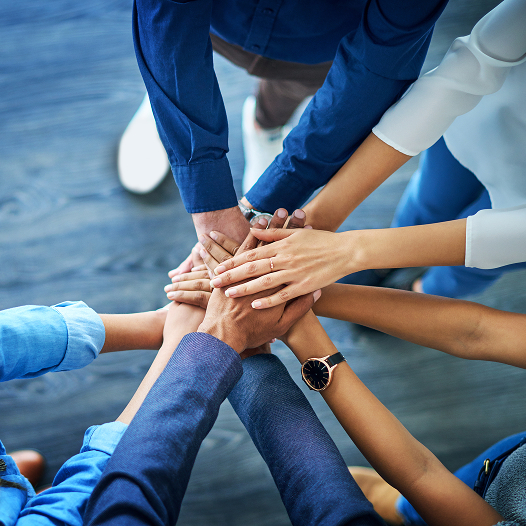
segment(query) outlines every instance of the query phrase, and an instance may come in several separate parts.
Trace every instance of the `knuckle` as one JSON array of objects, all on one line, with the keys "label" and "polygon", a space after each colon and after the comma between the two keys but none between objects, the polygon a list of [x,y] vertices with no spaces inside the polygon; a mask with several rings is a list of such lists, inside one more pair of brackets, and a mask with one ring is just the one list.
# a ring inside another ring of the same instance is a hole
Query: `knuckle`
[{"label": "knuckle", "polygon": [[201,290],[203,290],[204,287],[203,280],[196,280],[194,283],[194,289],[198,291]]},{"label": "knuckle", "polygon": [[219,263],[223,263],[229,260],[231,256],[227,254],[225,254],[218,259]]},{"label": "knuckle", "polygon": [[278,295],[281,300],[286,301],[290,298],[290,294],[285,290],[282,290],[278,292]]},{"label": "knuckle", "polygon": [[270,275],[267,275],[262,278],[262,285],[266,287],[270,287],[272,285],[273,279]]},{"label": "knuckle", "polygon": [[233,279],[233,277],[231,273],[229,272],[227,272],[222,275],[222,281],[227,284],[232,283]]},{"label": "knuckle", "polygon": [[254,261],[257,257],[257,255],[255,251],[248,251],[245,256],[247,261],[249,262]]},{"label": "knuckle", "polygon": [[247,268],[247,272],[251,275],[257,273],[258,267],[256,263],[250,263]]}]

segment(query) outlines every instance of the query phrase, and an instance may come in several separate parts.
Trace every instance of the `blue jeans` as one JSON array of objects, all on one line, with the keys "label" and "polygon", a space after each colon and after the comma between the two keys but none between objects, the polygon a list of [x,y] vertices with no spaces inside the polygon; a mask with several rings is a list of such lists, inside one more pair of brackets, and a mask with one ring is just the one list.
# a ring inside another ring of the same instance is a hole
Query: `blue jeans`
[{"label": "blue jeans", "polygon": [[[491,204],[488,192],[474,174],[458,162],[449,151],[442,137],[439,141],[421,155],[419,167],[411,179],[399,203],[391,227],[400,227],[434,223],[465,218],[483,209],[491,209]],[[477,293],[484,290],[499,278],[502,274],[511,270],[526,268],[526,262],[493,269],[478,269],[461,266],[443,267],[433,267],[427,271],[422,280],[424,293],[455,298]]]},{"label": "blue jeans", "polygon": [[[492,460],[519,443],[522,439],[526,437],[526,432],[522,432],[515,435],[510,436],[500,441],[489,448],[472,461],[455,472],[455,476],[461,480],[470,487],[473,488],[478,476],[480,470],[483,465],[484,460],[488,458]],[[407,500],[403,496],[398,499],[396,505],[397,511],[404,519],[405,524],[410,525],[427,526],[425,522]]]}]

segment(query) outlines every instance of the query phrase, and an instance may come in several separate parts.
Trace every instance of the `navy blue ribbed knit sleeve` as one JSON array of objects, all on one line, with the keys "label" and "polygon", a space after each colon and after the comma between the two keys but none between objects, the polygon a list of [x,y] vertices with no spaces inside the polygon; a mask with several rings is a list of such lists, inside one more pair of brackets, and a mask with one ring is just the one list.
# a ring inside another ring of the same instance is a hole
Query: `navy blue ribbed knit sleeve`
[{"label": "navy blue ribbed knit sleeve", "polygon": [[85,515],[84,524],[161,525],[175,525],[198,449],[217,418],[219,407],[242,374],[241,359],[233,349],[219,340],[205,333],[191,333],[183,338],[163,372],[155,383],[117,447],[90,499]]},{"label": "navy blue ribbed knit sleeve", "polygon": [[258,450],[267,464],[274,479],[293,525],[341,525],[368,526],[384,524],[352,478],[340,453],[303,394],[276,355],[262,354],[244,360],[242,377],[230,394],[228,399],[245,426]]}]

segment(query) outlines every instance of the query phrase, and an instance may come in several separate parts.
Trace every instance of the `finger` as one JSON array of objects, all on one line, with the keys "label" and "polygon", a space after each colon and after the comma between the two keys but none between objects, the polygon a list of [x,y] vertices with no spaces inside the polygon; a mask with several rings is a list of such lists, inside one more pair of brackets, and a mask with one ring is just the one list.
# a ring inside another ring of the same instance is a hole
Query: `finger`
[{"label": "finger", "polygon": [[251,234],[258,238],[257,239],[271,243],[272,242],[281,240],[290,236],[295,233],[295,229],[277,229],[257,230],[251,229]]},{"label": "finger", "polygon": [[175,275],[188,272],[190,271],[193,265],[192,262],[192,256],[191,254],[175,269],[171,270],[167,275],[171,278]]},{"label": "finger", "polygon": [[215,231],[211,231],[209,236],[214,242],[220,246],[232,256],[236,254],[240,247],[239,243],[225,235],[219,232]]},{"label": "finger", "polygon": [[[233,255],[218,244],[207,235],[204,234],[198,237],[201,245],[212,257],[218,264],[220,264],[233,256]],[[213,270],[218,265],[214,265]],[[203,256],[200,251],[201,258]]]},{"label": "finger", "polygon": [[[241,284],[237,283],[225,290],[225,295],[228,297],[240,297],[254,294],[275,288],[287,282],[286,274],[282,272],[275,272],[273,273],[265,274],[258,278]],[[264,263],[268,260],[263,260],[262,263]]]},{"label": "finger", "polygon": [[167,297],[173,301],[186,304],[195,305],[205,309],[207,307],[211,294],[210,292],[198,291],[176,291],[167,293]]},{"label": "finger", "polygon": [[293,213],[289,220],[289,221],[287,225],[287,229],[303,228],[305,226],[306,216],[305,212],[300,209],[296,209]]},{"label": "finger", "polygon": [[257,223],[252,227],[251,231],[247,236],[238,250],[237,254],[241,254],[245,252],[253,249],[257,247],[258,239],[252,234],[252,230],[259,231],[266,229],[268,222],[266,218],[260,217]]},{"label": "finger", "polygon": [[189,272],[189,273],[182,274],[172,277],[172,283],[183,281],[191,281],[199,279],[207,279],[209,275],[208,271],[203,264],[203,270]]},{"label": "finger", "polygon": [[[279,208],[274,214],[269,223],[268,228],[274,228],[279,229],[283,228],[287,220],[288,216],[287,211],[283,208]],[[261,241],[256,246],[263,246],[268,243]]]},{"label": "finger", "polygon": [[[247,279],[260,277],[273,271],[279,270],[276,266],[275,259],[272,260],[274,268],[271,268],[270,257],[275,257],[275,253],[267,258],[254,261],[250,261],[234,269],[225,272],[216,277],[212,281],[212,285],[217,288],[220,288]],[[266,249],[269,247],[262,247],[257,251]],[[230,260],[224,263],[229,265]],[[252,251],[245,254],[255,253]]]},{"label": "finger", "polygon": [[210,280],[208,278],[204,279],[200,279],[189,281],[183,281],[169,284],[165,286],[164,291],[167,293],[174,291],[180,290],[187,291],[202,291],[211,292]]},{"label": "finger", "polygon": [[196,267],[193,267],[191,270],[191,272],[197,271],[206,270],[206,266],[207,265],[203,264]]},{"label": "finger", "polygon": [[321,290],[319,289],[313,293],[304,295],[297,298],[292,301],[286,306],[281,318],[277,325],[280,331],[280,335],[285,334],[294,323],[308,312],[321,295]]},{"label": "finger", "polygon": [[283,288],[270,296],[263,298],[259,298],[253,301],[251,305],[255,309],[263,309],[273,307],[285,303],[298,296],[299,292],[296,287],[290,285]]},{"label": "finger", "polygon": [[209,273],[211,277],[215,274],[215,270],[219,265],[215,259],[203,248],[201,248],[200,251],[200,256],[209,271]]},{"label": "finger", "polygon": [[199,241],[193,248],[191,253],[192,259],[192,267],[200,266],[205,262],[200,254],[200,246]]}]

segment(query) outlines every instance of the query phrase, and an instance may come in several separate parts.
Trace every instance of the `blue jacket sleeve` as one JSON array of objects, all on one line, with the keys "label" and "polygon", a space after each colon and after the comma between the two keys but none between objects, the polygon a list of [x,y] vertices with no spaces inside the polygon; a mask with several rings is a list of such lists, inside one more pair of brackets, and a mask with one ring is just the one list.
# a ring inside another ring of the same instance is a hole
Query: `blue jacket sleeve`
[{"label": "blue jacket sleeve", "polygon": [[212,48],[209,36],[212,5],[212,0],[198,0],[182,2],[151,0],[134,0],[133,33],[138,65],[145,83],[156,120],[160,137],[167,151],[174,175],[187,211],[193,213],[228,208],[238,205],[226,153],[228,149],[228,127],[226,113],[213,67]]},{"label": "blue jacket sleeve", "polygon": [[279,359],[275,355],[263,354],[243,360],[243,376],[229,395],[229,401],[245,426],[258,450],[267,464],[276,484],[293,525],[304,526],[308,524],[327,525],[379,526],[384,525],[351,476],[343,459],[336,446],[316,416],[312,408]]},{"label": "blue jacket sleeve", "polygon": [[427,52],[435,22],[447,4],[447,0],[401,0],[370,0],[366,5],[360,25],[354,37],[346,36],[340,43],[335,59],[324,84],[318,91],[302,116],[299,123],[284,141],[284,150],[268,168],[246,196],[249,202],[257,209],[272,212],[281,206],[291,211],[303,204],[315,190],[325,184],[346,161],[378,122],[383,114],[404,92],[418,76]]},{"label": "blue jacket sleeve", "polygon": [[216,419],[221,404],[242,374],[241,360],[234,350],[216,338],[204,333],[191,333],[183,338],[166,367],[150,391],[117,447],[90,499],[84,520],[85,524],[162,525],[175,524],[195,459],[200,446]]},{"label": "blue jacket sleeve", "polygon": [[9,309],[0,312],[0,381],[6,381],[17,378],[32,378],[53,371],[62,371],[84,367],[97,357],[104,343],[105,331],[103,323],[99,316],[83,302],[65,302],[52,307],[40,306],[26,306]]}]

